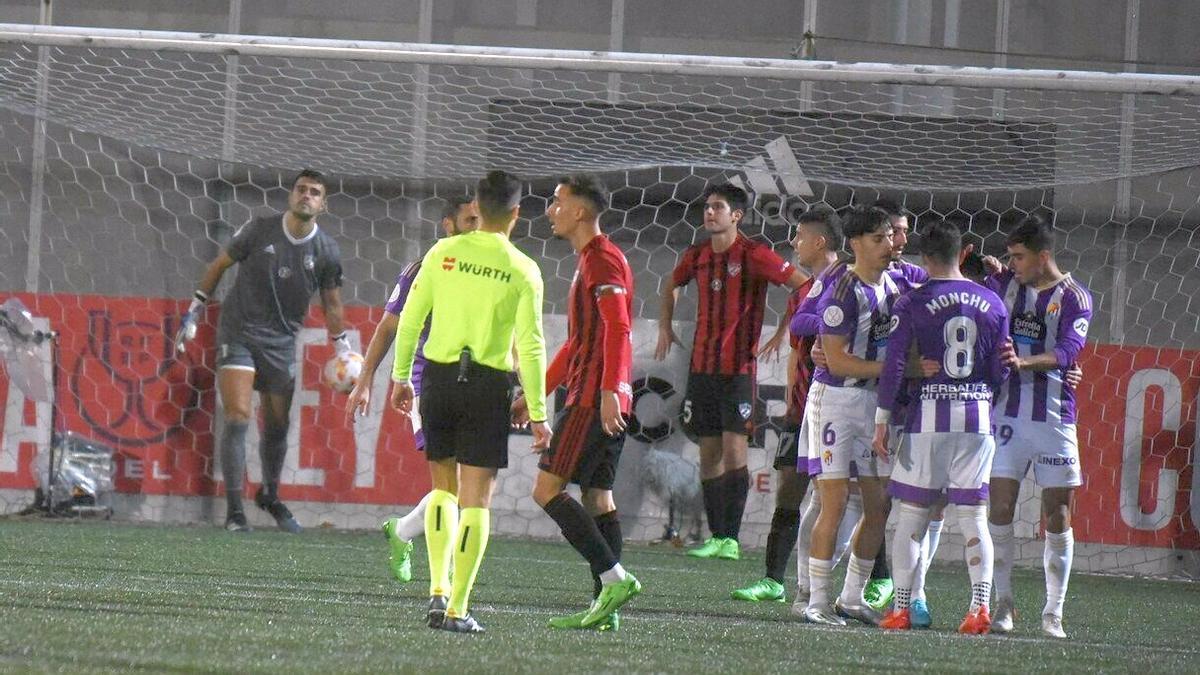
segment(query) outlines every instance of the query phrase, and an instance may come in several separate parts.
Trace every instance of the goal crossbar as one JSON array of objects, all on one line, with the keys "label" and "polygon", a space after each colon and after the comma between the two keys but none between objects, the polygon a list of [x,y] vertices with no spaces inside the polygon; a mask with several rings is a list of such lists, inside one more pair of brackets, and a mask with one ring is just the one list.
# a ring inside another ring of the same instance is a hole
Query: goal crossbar
[{"label": "goal crossbar", "polygon": [[352,60],[435,65],[460,65],[627,73],[890,84],[1094,92],[1180,96],[1200,96],[1200,76],[1160,74],[875,63],[856,63],[827,61],[474,46],[161,31],[0,23],[0,43],[83,48],[149,50],[235,55]]}]

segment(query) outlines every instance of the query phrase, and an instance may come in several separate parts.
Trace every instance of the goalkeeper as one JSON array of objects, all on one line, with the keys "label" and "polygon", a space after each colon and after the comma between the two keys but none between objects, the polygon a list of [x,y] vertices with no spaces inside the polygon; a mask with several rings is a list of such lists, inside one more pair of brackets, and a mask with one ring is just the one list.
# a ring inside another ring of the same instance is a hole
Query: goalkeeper
[{"label": "goalkeeper", "polygon": [[208,265],[182,323],[174,346],[181,352],[195,335],[200,314],[227,269],[238,263],[236,279],[222,307],[218,331],[217,382],[225,419],[219,447],[227,508],[225,527],[232,532],[249,530],[242,502],[246,436],[251,422],[251,390],[259,391],[264,425],[259,439],[263,481],[255,495],[255,504],[272,516],[281,530],[298,534],[302,529],[279,496],[279,483],[285,458],[296,369],[296,338],[314,293],[319,290],[327,329],[338,355],[351,350],[343,328],[343,309],[340,292],[342,277],[339,248],[331,236],[319,229],[315,218],[325,210],[327,187],[323,174],[313,170],[303,170],[293,182],[285,214],[254,218],[236,232],[226,248]]},{"label": "goalkeeper", "polygon": [[[541,322],[543,287],[539,266],[510,242],[509,236],[518,216],[521,185],[512,175],[494,170],[477,184],[476,200],[481,222],[479,230],[439,240],[426,255],[398,321],[391,405],[406,415],[413,409],[412,368],[419,335],[428,317],[433,317],[424,352],[427,362],[421,377],[422,394],[419,405],[433,487],[427,507],[425,525],[431,580],[429,627],[460,633],[483,633],[483,629],[468,612],[469,597],[489,539],[491,496],[498,470],[507,466],[511,392],[508,374],[513,368],[511,347],[516,340],[536,451],[547,448],[552,434],[546,422],[545,392],[546,358]],[[453,557],[453,577],[448,572]]]}]

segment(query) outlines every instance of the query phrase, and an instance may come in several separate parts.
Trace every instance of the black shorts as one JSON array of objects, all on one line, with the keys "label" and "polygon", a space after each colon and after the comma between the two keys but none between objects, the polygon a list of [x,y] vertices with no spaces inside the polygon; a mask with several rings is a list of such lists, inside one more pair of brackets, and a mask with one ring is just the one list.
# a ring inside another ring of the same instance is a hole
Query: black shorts
[{"label": "black shorts", "polygon": [[427,460],[434,461],[454,458],[458,463],[471,466],[499,469],[507,467],[510,420],[511,391],[507,372],[476,364],[469,366],[467,382],[458,382],[459,364],[442,364],[430,361],[424,369],[419,407]]},{"label": "black shorts", "polygon": [[289,394],[294,391],[296,362],[294,340],[288,343],[277,345],[264,345],[253,341],[219,337],[218,344],[217,369],[227,368],[254,372],[253,390],[273,394]]},{"label": "black shorts", "polygon": [[581,488],[590,489],[611,490],[615,481],[617,468],[625,438],[624,432],[611,436],[604,432],[598,407],[570,406],[560,411],[556,419],[550,448],[540,456],[539,469],[579,484]]},{"label": "black shorts", "polygon": [[798,470],[798,455],[799,425],[789,425],[780,430],[779,441],[773,465],[776,470],[790,469],[794,471]]},{"label": "black shorts", "polygon": [[683,422],[696,437],[720,436],[724,432],[753,435],[754,377],[748,374],[725,375],[689,373],[687,391],[683,405]]}]

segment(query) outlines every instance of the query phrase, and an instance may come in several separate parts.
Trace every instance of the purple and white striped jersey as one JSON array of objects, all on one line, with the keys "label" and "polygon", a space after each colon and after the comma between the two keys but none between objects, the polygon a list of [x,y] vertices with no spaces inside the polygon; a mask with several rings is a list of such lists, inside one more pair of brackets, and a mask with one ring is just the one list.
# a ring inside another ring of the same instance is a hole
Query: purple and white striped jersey
[{"label": "purple and white striped jersey", "polygon": [[[913,286],[909,280],[901,274],[889,270],[883,274],[878,285],[869,284],[853,273],[844,273],[833,287],[825,290],[819,309],[821,318],[820,335],[842,335],[848,338],[849,354],[868,361],[882,361],[886,355],[892,307],[901,294],[911,290]],[[818,366],[814,373],[814,380],[830,386],[867,388],[872,390],[878,382],[874,379],[843,378],[835,375],[826,368]]]},{"label": "purple and white striped jersey", "polygon": [[921,287],[901,297],[893,308],[887,354],[878,387],[878,408],[897,413],[897,400],[905,391],[904,372],[910,348],[914,342],[920,357],[942,363],[941,371],[932,377],[919,379],[912,388],[906,411],[905,430],[909,433],[949,432],[991,433],[991,409],[994,396],[1001,388],[1009,369],[1000,361],[1000,349],[1008,336],[1008,313],[1000,298],[992,291],[969,280],[931,279]]},{"label": "purple and white striped jersey", "polygon": [[[385,305],[384,311],[398,317],[402,311],[414,281],[421,266],[421,261],[417,260],[405,267],[396,280],[396,284]],[[428,338],[430,330],[430,321],[427,317],[425,325],[418,339],[411,375],[411,381],[416,395],[420,395],[423,370],[427,362],[423,353],[423,347]]]},{"label": "purple and white striped jersey", "polygon": [[1085,344],[1092,313],[1092,299],[1089,291],[1069,274],[1055,284],[1043,289],[1019,283],[1011,271],[1005,270],[986,279],[987,285],[1001,297],[1011,317],[1009,332],[1019,357],[1053,353],[1059,368],[1046,371],[1022,371],[1019,377],[1014,377],[1002,388],[997,404],[998,412],[1009,417],[1022,420],[1071,424],[1076,421],[1075,390],[1064,381],[1064,375],[1076,361]]}]

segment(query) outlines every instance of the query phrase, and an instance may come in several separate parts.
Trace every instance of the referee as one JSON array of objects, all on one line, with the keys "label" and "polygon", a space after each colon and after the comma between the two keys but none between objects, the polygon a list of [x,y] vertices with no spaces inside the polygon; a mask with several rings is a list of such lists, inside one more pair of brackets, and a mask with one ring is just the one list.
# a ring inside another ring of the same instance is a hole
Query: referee
[{"label": "referee", "polygon": [[[546,354],[541,322],[543,286],[538,265],[514,246],[508,238],[518,216],[521,184],[513,175],[494,170],[478,183],[476,198],[481,221],[479,230],[439,241],[426,253],[398,322],[392,406],[405,414],[411,412],[414,392],[410,379],[417,341],[427,317],[432,316],[430,332],[424,350],[426,360],[419,406],[433,486],[426,512],[426,536],[432,587],[429,614],[429,627],[462,633],[482,633],[483,629],[468,612],[468,600],[488,541],[490,526],[489,508],[497,471],[507,466],[510,402],[509,372],[513,370],[512,345],[518,349],[536,450],[548,448],[551,437],[545,403]],[[447,602],[445,584],[453,555],[453,577]]]}]

